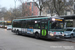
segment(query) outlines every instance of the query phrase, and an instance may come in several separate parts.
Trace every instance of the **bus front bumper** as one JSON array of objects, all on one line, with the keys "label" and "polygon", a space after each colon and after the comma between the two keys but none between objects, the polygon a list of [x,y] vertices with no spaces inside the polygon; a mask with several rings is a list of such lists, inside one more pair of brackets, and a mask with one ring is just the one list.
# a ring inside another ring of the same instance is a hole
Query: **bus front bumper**
[{"label": "bus front bumper", "polygon": [[52,36],[48,35],[48,38],[53,39],[63,39],[65,37],[61,35],[56,35]]}]

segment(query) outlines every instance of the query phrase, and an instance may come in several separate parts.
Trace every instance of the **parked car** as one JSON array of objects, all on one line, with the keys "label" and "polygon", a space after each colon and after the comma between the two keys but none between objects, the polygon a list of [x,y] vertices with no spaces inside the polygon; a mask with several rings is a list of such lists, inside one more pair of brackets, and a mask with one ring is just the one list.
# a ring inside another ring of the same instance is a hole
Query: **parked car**
[{"label": "parked car", "polygon": [[11,30],[12,29],[12,25],[8,25],[7,28],[7,30]]},{"label": "parked car", "polygon": [[69,27],[70,28],[66,28],[64,32],[64,37],[67,38],[71,38],[75,37],[75,28]]}]

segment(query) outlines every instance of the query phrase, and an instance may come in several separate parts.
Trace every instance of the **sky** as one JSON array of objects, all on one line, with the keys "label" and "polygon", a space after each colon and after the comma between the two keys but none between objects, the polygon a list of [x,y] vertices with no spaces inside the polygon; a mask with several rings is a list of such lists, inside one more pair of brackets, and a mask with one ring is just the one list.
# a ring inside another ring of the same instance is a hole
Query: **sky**
[{"label": "sky", "polygon": [[[14,0],[0,0],[0,9],[2,7],[6,7],[6,9],[15,8],[15,4]],[[22,3],[17,0],[16,2],[16,6],[17,8],[20,4],[21,6],[21,4]],[[31,0],[24,0],[25,2],[28,1],[26,2],[31,1],[33,0]],[[67,1],[68,1],[69,0],[67,0]]]},{"label": "sky", "polygon": [[[13,8],[15,7],[15,3],[14,0],[0,0],[0,7],[6,7],[8,10],[10,7]],[[21,4],[18,0],[16,3],[16,6],[22,5]]]},{"label": "sky", "polygon": [[[6,9],[15,8],[15,4],[14,0],[0,0],[0,9],[2,7],[6,7]],[[21,6],[21,4],[22,3],[17,0],[16,2],[16,6],[17,8],[20,4]],[[23,0],[26,1],[28,0]],[[29,0],[31,1],[33,0]]]}]

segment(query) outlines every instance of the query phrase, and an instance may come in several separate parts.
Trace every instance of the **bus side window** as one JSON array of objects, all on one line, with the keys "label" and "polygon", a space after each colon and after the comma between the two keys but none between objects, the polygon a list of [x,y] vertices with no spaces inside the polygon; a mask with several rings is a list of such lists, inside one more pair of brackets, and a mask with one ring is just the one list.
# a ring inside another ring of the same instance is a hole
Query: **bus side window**
[{"label": "bus side window", "polygon": [[41,24],[41,28],[44,29],[48,29],[48,23],[46,22],[42,22]]},{"label": "bus side window", "polygon": [[26,28],[26,21],[23,21],[21,25],[22,28]]},{"label": "bus side window", "polygon": [[36,23],[35,26],[36,29],[40,29],[40,23]]},{"label": "bus side window", "polygon": [[41,28],[44,29],[44,22],[41,23]]},{"label": "bus side window", "polygon": [[49,26],[45,25],[45,29],[49,28],[47,27]]},{"label": "bus side window", "polygon": [[26,26],[26,28],[29,28],[29,25],[27,21]]},{"label": "bus side window", "polygon": [[34,24],[33,21],[28,21],[26,24],[26,28],[33,29],[34,27],[33,28]]}]

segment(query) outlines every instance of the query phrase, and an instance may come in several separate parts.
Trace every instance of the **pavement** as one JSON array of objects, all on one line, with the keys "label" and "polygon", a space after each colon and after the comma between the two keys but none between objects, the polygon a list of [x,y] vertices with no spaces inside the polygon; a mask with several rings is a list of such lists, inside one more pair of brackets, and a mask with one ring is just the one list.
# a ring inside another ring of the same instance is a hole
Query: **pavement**
[{"label": "pavement", "polygon": [[71,39],[70,38],[69,40],[73,40],[73,42],[69,42],[68,40],[69,39],[60,40],[50,40],[40,39],[36,39],[32,37],[27,36],[17,35],[9,30],[4,29],[0,28],[0,50],[75,50],[75,43],[73,43],[75,40],[74,41],[75,38]]},{"label": "pavement", "polygon": [[69,42],[75,43],[75,36],[74,38],[62,39]]}]

